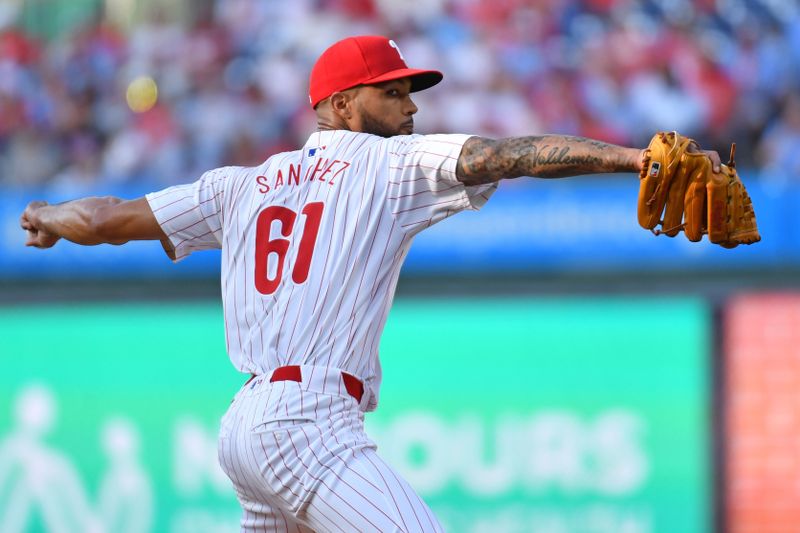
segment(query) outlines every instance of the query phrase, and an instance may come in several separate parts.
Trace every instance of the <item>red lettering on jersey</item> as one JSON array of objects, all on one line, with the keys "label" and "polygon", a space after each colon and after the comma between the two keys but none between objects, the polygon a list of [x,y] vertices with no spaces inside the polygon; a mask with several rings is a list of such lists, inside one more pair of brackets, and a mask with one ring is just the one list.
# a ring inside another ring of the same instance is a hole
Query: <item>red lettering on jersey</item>
[{"label": "red lettering on jersey", "polygon": [[[292,232],[297,215],[294,211],[282,206],[271,206],[259,213],[256,224],[256,241],[254,282],[258,291],[263,294],[273,294],[280,284],[282,276],[285,258],[290,246],[290,240],[283,238],[270,239],[270,235],[273,221],[279,221],[280,234],[284,237],[289,237]],[[277,257],[276,275],[271,279],[268,274],[268,261],[270,254]]]},{"label": "red lettering on jersey", "polygon": [[326,159],[319,158],[312,173],[311,174],[309,178],[308,176],[308,181],[313,181],[317,173],[327,164],[328,160]]},{"label": "red lettering on jersey", "polygon": [[291,185],[293,181],[295,185],[299,185],[300,182],[301,164],[297,164],[296,168],[294,164],[290,164],[290,167],[288,173],[288,179],[287,183]]},{"label": "red lettering on jersey", "polygon": [[[290,239],[298,216],[296,212],[283,206],[271,206],[259,213],[256,224],[256,240],[254,282],[257,290],[264,295],[272,294],[277,290],[281,283],[284,266],[291,243]],[[306,218],[294,266],[292,270],[292,280],[298,285],[307,281],[324,208],[323,202],[312,202],[304,206],[301,212]],[[279,222],[280,237],[271,238],[273,222]],[[275,276],[269,277],[269,261],[275,261]]]},{"label": "red lettering on jersey", "polygon": [[271,189],[267,181],[267,176],[257,176],[256,181],[259,186],[258,191],[263,194],[268,193]]},{"label": "red lettering on jersey", "polygon": [[342,167],[337,170],[331,177],[330,182],[329,180],[329,185],[334,185],[334,179],[351,165],[351,163],[350,162],[342,161],[337,161],[339,160],[335,161],[338,162],[342,164]]},{"label": "red lettering on jersey", "polygon": [[339,160],[335,160],[328,164],[327,166],[320,176],[318,177],[318,181],[324,182],[325,180],[325,175],[331,172],[332,169],[335,164],[340,162]]},{"label": "red lettering on jersey", "polygon": [[312,257],[324,208],[323,202],[315,202],[305,205],[301,213],[306,216],[306,220],[298,250],[297,261],[292,273],[292,279],[297,284],[302,284],[307,280]]},{"label": "red lettering on jersey", "polygon": [[307,167],[305,174],[301,180],[302,167],[302,163],[297,164],[291,163],[288,168],[282,169],[278,169],[274,177],[273,183],[269,183],[269,179],[265,176],[257,176],[256,180],[259,192],[265,194],[278,189],[284,186],[298,186],[303,182],[311,182],[315,181],[325,183],[331,186],[334,186],[334,180],[346,170],[352,164],[345,161],[319,158],[314,166]]},{"label": "red lettering on jersey", "polygon": [[309,166],[306,171],[305,175],[304,176],[304,181],[308,181],[309,179],[309,175],[313,167]]}]

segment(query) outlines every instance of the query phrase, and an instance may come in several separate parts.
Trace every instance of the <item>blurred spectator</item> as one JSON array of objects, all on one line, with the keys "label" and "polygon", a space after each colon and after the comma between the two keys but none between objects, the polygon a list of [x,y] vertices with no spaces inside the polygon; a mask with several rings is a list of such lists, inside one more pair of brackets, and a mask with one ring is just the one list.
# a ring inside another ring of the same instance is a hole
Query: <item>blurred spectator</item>
[{"label": "blurred spectator", "polygon": [[[800,80],[800,8],[768,0],[687,1],[573,0],[447,0],[398,2],[389,0],[202,0],[185,19],[176,19],[165,3],[152,2],[139,21],[123,32],[98,11],[84,24],[41,42],[12,20],[25,20],[24,9],[0,9],[0,183],[53,186],[84,190],[115,183],[146,182],[153,187],[192,180],[207,169],[228,164],[254,165],[277,151],[299,146],[315,126],[307,101],[307,76],[314,59],[332,41],[353,33],[388,33],[400,44],[409,63],[442,69],[447,74],[441,89],[416,96],[421,109],[417,122],[419,132],[448,131],[500,136],[554,132],[583,135],[629,145],[642,145],[656,129],[677,129],[716,149],[736,139],[740,166],[760,162],[787,179],[799,175],[797,158]],[[158,83],[157,102],[135,113],[125,100],[132,80],[147,75]]]},{"label": "blurred spectator", "polygon": [[664,130],[677,130],[688,136],[698,137],[704,125],[708,123],[708,112],[698,95],[688,92],[675,76],[668,65],[660,70],[645,70],[633,77],[627,87],[626,100],[630,103],[633,113],[635,133],[643,138],[655,131]]},{"label": "blurred spectator", "polygon": [[22,127],[9,140],[3,151],[4,156],[1,164],[7,174],[6,184],[10,182],[23,185],[42,185],[58,171],[59,157],[59,152],[48,137],[35,128]]},{"label": "blurred spectator", "polygon": [[98,137],[92,130],[87,129],[72,132],[65,148],[65,160],[66,166],[56,174],[52,181],[52,187],[65,197],[73,197],[86,195],[95,187],[100,174],[100,143]]},{"label": "blurred spectator", "polygon": [[770,184],[779,188],[790,182],[800,183],[800,128],[800,96],[796,93],[787,97],[781,113],[767,128],[758,149],[758,154],[765,179]]}]

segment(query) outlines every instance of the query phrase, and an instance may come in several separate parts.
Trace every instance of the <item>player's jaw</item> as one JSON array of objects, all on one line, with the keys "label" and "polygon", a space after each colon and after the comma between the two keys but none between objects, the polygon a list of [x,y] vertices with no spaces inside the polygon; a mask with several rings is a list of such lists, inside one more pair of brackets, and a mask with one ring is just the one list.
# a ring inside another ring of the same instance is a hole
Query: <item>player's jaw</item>
[{"label": "player's jaw", "polygon": [[413,115],[419,110],[410,98],[411,80],[406,78],[373,85],[363,86],[359,95],[357,108],[359,117],[358,129],[363,132],[386,137],[398,135],[409,135],[413,133],[414,127]]},{"label": "player's jaw", "polygon": [[375,116],[366,110],[361,110],[361,120],[360,131],[387,138],[398,135],[409,135],[413,133],[414,125],[412,117],[404,121],[398,125],[396,120],[392,121],[385,117]]}]

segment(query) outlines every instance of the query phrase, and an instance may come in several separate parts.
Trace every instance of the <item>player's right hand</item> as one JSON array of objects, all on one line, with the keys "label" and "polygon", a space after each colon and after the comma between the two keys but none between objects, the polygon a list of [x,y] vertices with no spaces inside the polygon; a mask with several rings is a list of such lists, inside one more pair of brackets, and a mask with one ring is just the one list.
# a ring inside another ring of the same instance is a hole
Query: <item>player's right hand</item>
[{"label": "player's right hand", "polygon": [[55,245],[60,238],[43,230],[41,226],[37,215],[37,211],[48,204],[43,201],[35,201],[28,204],[20,218],[20,225],[22,229],[26,231],[26,241],[25,246],[30,246],[40,248],[49,248]]}]

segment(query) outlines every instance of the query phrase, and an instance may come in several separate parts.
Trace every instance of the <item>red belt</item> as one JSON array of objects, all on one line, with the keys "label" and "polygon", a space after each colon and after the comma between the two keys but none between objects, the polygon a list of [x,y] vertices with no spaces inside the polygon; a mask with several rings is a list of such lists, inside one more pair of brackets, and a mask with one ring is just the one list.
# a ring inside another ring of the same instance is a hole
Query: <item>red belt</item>
[{"label": "red belt", "polygon": [[[269,382],[284,381],[289,381],[302,382],[302,378],[301,367],[296,365],[290,365],[277,368],[273,372]],[[359,379],[352,375],[342,371],[341,376],[347,392],[360,403],[363,396],[364,389],[363,384]],[[254,374],[245,384],[245,385],[254,379]]]}]

